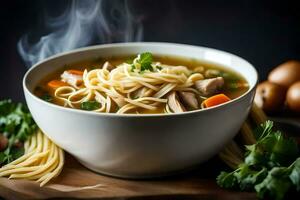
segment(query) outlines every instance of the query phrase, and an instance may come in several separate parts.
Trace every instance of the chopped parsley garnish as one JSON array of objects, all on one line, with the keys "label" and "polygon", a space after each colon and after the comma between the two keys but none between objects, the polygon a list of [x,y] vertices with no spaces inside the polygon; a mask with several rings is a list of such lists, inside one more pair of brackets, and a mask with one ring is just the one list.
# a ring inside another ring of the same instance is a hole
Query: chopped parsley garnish
[{"label": "chopped parsley garnish", "polygon": [[140,57],[138,61],[141,66],[141,71],[150,70],[148,71],[153,71],[152,63],[153,59],[153,57],[151,53],[147,52],[140,54]]},{"label": "chopped parsley garnish", "polygon": [[150,71],[154,71],[152,64],[153,60],[153,57],[151,53],[149,52],[146,52],[139,54],[137,58],[136,59],[135,58],[131,67],[131,71],[133,71],[137,69],[138,67],[136,66],[140,66],[139,72],[143,72],[147,70]]},{"label": "chopped parsley garnish", "polygon": [[124,62],[128,64],[133,64],[133,62],[135,58],[136,57],[131,57],[129,58]]},{"label": "chopped parsley garnish", "polygon": [[157,66],[156,67],[158,70],[162,70],[162,67],[161,66]]},{"label": "chopped parsley garnish", "polygon": [[136,68],[134,64],[132,64],[131,67],[131,72],[135,72],[134,71]]},{"label": "chopped parsley garnish", "polygon": [[48,94],[45,94],[40,97],[45,101],[50,102],[54,101],[53,100],[53,97],[52,96]]},{"label": "chopped parsley garnish", "polygon": [[84,110],[89,110],[87,111],[95,110],[99,108],[100,108],[100,103],[96,101],[85,101],[87,102],[82,102],[81,105],[81,109]]}]

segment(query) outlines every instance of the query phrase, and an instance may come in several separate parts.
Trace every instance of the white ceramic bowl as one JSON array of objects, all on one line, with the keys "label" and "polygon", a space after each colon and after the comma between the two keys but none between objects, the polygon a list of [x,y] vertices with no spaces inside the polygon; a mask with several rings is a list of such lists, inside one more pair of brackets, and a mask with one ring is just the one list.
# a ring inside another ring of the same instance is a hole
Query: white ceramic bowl
[{"label": "white ceramic bowl", "polygon": [[[247,115],[253,100],[257,78],[257,73],[254,67],[243,59],[229,53],[209,48],[179,44],[161,43],[120,43],[87,47],[60,54],[47,59],[33,66],[26,74],[23,81],[24,92],[28,106],[38,126],[58,145],[71,154],[87,167],[97,172],[125,178],[141,178],[165,175],[189,168],[207,160],[216,154],[236,135]],[[238,72],[244,76],[250,85],[249,90],[240,97],[222,105],[207,109],[176,114],[126,115],[98,113],[61,107],[44,101],[34,95],[33,91],[39,81],[50,73],[62,68],[64,65],[93,58],[136,54],[144,51],[149,51],[155,54],[178,56],[203,60],[218,63]]]}]

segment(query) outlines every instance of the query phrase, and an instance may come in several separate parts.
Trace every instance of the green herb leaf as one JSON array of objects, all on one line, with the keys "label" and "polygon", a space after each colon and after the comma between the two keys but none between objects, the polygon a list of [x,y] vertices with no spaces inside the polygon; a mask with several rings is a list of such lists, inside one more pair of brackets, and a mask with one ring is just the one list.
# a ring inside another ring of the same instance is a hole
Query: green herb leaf
[{"label": "green herb leaf", "polygon": [[224,188],[228,189],[235,188],[237,185],[238,184],[237,179],[234,175],[234,172],[229,173],[224,171],[222,172],[221,172],[219,176],[218,176],[216,180],[217,180],[217,184]]},{"label": "green herb leaf", "polygon": [[36,131],[37,127],[29,111],[26,106],[20,103],[16,104],[9,100],[0,101],[0,131],[8,140],[8,146],[4,151],[0,152],[0,165],[8,163],[16,159],[23,154],[22,148],[18,148],[13,145],[17,142],[24,143],[28,138],[31,135]]},{"label": "green herb leaf", "polygon": [[292,138],[287,138],[282,134],[280,132],[276,132],[271,136],[269,137],[273,138],[274,142],[273,142],[264,148],[266,148],[268,153],[269,153],[269,160],[274,163],[274,166],[278,165],[281,166],[287,166],[296,159],[296,158],[298,154],[298,149],[296,141]]},{"label": "green herb leaf", "polygon": [[48,94],[45,94],[42,96],[41,97],[44,101],[51,102],[53,101],[53,97],[52,96]]},{"label": "green herb leaf", "polygon": [[134,57],[131,57],[129,58],[124,62],[128,64],[133,64]]},{"label": "green herb leaf", "polygon": [[242,190],[255,190],[257,193],[259,198],[269,198],[279,200],[283,199],[288,191],[300,191],[300,161],[298,148],[296,141],[292,138],[285,137],[281,132],[273,130],[273,124],[271,121],[267,121],[256,130],[256,134],[257,142],[252,145],[246,146],[246,151],[244,163],[240,164],[238,168],[232,172],[221,172],[217,179],[217,183],[222,187],[227,188],[239,188]]},{"label": "green herb leaf", "polygon": [[230,73],[221,71],[219,75],[219,76],[223,77],[226,81],[235,82],[237,82],[239,79],[239,77],[233,73]]},{"label": "green herb leaf", "polygon": [[0,101],[0,117],[3,116],[5,116],[11,112],[12,112],[15,107],[15,103],[14,105],[10,99],[7,100],[4,100]]},{"label": "green herb leaf", "polygon": [[162,67],[161,66],[157,66],[156,67],[158,70],[162,70]]},{"label": "green herb leaf", "polygon": [[[146,71],[146,70],[153,71],[154,71],[153,66],[152,68],[153,57],[151,53],[149,52],[145,52],[140,54],[139,54],[138,58],[136,62],[140,65],[140,73]],[[137,63],[133,63],[131,69],[131,71],[134,71],[137,67],[134,65]]]},{"label": "green herb leaf", "polygon": [[131,72],[135,72],[134,71],[136,68],[134,64],[132,64],[131,67]]},{"label": "green herb leaf", "polygon": [[282,200],[290,188],[292,184],[287,175],[288,172],[286,167],[275,167],[270,171],[265,179],[260,183],[255,186],[255,189],[259,198],[269,198],[277,200]]},{"label": "green herb leaf", "polygon": [[289,176],[290,179],[295,186],[297,191],[300,191],[300,158],[299,158],[294,162],[293,167],[291,170],[291,172]]},{"label": "green herb leaf", "polygon": [[240,168],[239,173],[235,175],[238,177],[240,185],[240,189],[243,190],[247,191],[251,191],[252,189],[256,184],[261,182],[267,175],[267,173],[268,173],[266,168],[263,168],[259,171],[258,171],[251,169],[251,167],[247,165],[244,165],[244,166]]},{"label": "green herb leaf", "polygon": [[81,105],[81,109],[85,110],[89,110],[89,111],[98,109],[99,107],[100,109],[100,103],[96,101],[85,101],[87,102],[83,102]]},{"label": "green herb leaf", "polygon": [[142,65],[147,65],[152,63],[153,59],[153,57],[151,53],[149,52],[143,52],[145,53],[141,53],[140,56],[139,63]]}]

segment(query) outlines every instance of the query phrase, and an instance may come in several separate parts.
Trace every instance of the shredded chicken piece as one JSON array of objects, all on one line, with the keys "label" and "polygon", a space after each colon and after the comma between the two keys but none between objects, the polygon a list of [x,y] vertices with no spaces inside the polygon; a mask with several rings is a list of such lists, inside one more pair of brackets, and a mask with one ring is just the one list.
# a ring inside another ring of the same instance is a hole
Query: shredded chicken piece
[{"label": "shredded chicken piece", "polygon": [[172,112],[176,113],[180,113],[186,111],[185,107],[183,106],[179,100],[178,96],[175,91],[174,91],[170,93],[167,98],[168,100],[168,105]]},{"label": "shredded chicken piece", "polygon": [[178,92],[181,99],[184,104],[193,109],[194,109],[194,110],[199,108],[199,103],[196,96],[193,92],[179,91],[181,92]]},{"label": "shredded chicken piece", "polygon": [[62,81],[63,81],[71,85],[71,86],[78,87],[81,83],[82,85],[83,80],[83,76],[82,75],[77,73],[73,73],[72,70],[66,70],[61,76]]},{"label": "shredded chicken piece", "polygon": [[200,95],[205,96],[210,96],[216,93],[219,89],[223,87],[224,83],[224,81],[223,77],[215,77],[217,78],[213,78],[196,81],[195,84],[196,89],[199,91]]}]

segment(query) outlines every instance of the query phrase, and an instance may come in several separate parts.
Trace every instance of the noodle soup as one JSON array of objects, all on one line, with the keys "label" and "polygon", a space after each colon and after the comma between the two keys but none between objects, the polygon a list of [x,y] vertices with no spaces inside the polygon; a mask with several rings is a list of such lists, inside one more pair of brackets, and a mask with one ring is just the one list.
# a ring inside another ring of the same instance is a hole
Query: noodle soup
[{"label": "noodle soup", "polygon": [[235,72],[229,70],[222,66],[197,60],[165,56],[153,56],[149,51],[135,56],[119,57],[114,57],[107,59],[99,59],[92,61],[87,61],[65,66],[64,69],[48,76],[41,80],[34,92],[39,97],[46,101],[62,106],[77,109],[108,113],[116,113],[120,114],[127,113],[135,114],[168,113],[177,113],[206,108],[216,106],[236,98],[245,93],[249,88],[248,84],[244,78]]}]

